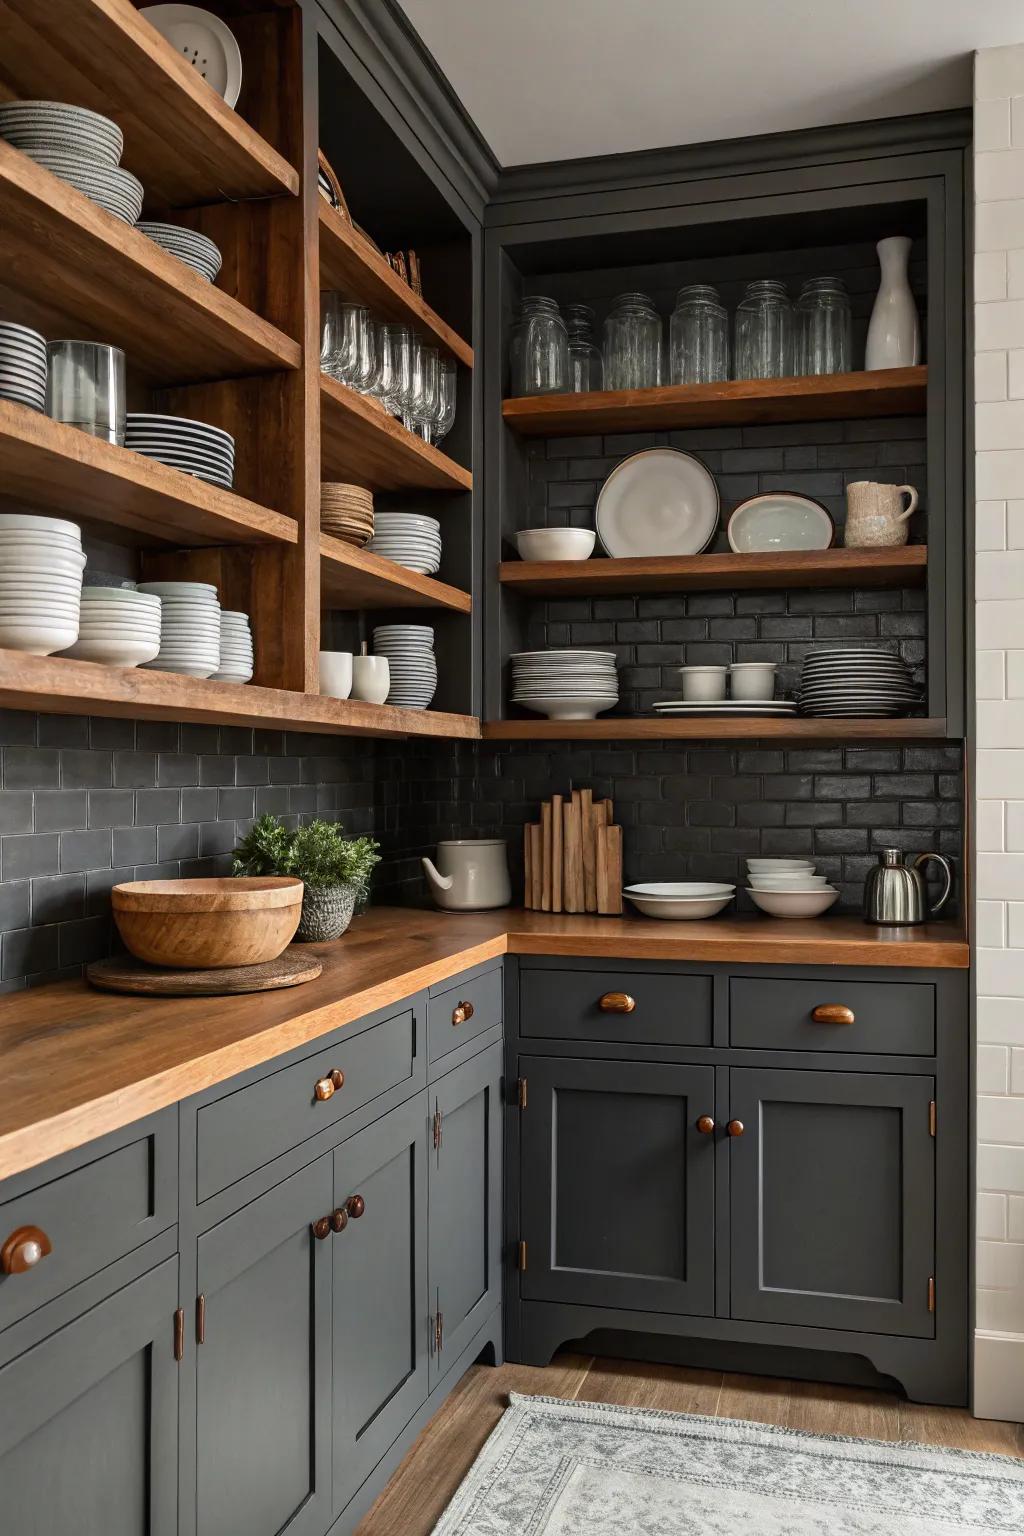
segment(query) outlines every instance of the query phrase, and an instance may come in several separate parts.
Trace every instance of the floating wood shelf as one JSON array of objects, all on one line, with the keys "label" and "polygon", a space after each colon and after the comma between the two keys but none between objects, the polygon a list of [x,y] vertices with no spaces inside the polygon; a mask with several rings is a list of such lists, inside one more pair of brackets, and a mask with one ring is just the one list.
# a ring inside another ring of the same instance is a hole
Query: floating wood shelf
[{"label": "floating wood shelf", "polygon": [[610,741],[686,739],[690,740],[755,739],[824,742],[853,742],[879,740],[941,739],[947,735],[945,719],[906,718],[878,720],[790,718],[738,718],[707,716],[663,719],[643,717],[604,717],[591,721],[553,721],[539,718],[485,722],[481,727],[484,740],[552,741],[567,740]]},{"label": "floating wood shelf", "polygon": [[0,140],[0,257],[3,261],[5,289],[14,290],[43,316],[40,323],[52,334],[55,323],[119,346],[157,384],[185,383],[299,367],[301,346],[134,229],[9,145]]},{"label": "floating wood shelf", "polygon": [[534,598],[708,590],[850,587],[865,588],[922,586],[926,580],[927,548],[923,544],[890,549],[837,549],[781,553],[721,554],[546,562],[508,561],[499,564],[499,581],[509,589]]},{"label": "floating wood shelf", "polygon": [[266,543],[296,544],[299,535],[293,519],[125,448],[116,447],[20,405],[0,400],[0,485],[4,494],[42,511],[116,524],[139,534],[141,542],[193,544]]},{"label": "floating wood shelf", "polygon": [[752,424],[924,414],[927,370],[923,365],[908,368],[762,380],[741,380],[699,385],[677,385],[630,391],[607,391],[573,394],[564,393],[506,399],[502,408],[505,424],[523,436],[554,436],[631,432],[729,424]]},{"label": "floating wood shelf", "polygon": [[0,65],[0,81],[14,97],[72,102],[116,119],[125,135],[124,165],[142,180],[150,205],[188,207],[204,203],[298,192],[298,172],[209,86],[199,73],[125,0],[7,0],[3,7],[4,48]]},{"label": "floating wood shelf", "polygon": [[323,478],[352,482],[378,491],[410,489],[459,491],[472,489],[472,473],[413,434],[379,405],[328,376],[321,373],[321,461]]},{"label": "floating wood shelf", "polygon": [[405,709],[254,686],[216,682],[146,669],[120,669],[62,657],[38,657],[0,648],[0,706],[49,713],[169,720],[364,736],[479,739],[480,723],[473,717],[449,713]]},{"label": "floating wood shelf", "polygon": [[320,283],[322,288],[343,290],[347,297],[366,303],[379,317],[408,323],[421,331],[426,331],[446,354],[468,367],[473,367],[473,349],[440,316],[395,273],[381,253],[346,219],[321,198],[319,212]]},{"label": "floating wood shelf", "polygon": [[372,553],[325,534],[320,536],[322,606],[335,609],[439,608],[465,614],[471,613],[472,601],[470,594],[431,577],[419,574]]}]

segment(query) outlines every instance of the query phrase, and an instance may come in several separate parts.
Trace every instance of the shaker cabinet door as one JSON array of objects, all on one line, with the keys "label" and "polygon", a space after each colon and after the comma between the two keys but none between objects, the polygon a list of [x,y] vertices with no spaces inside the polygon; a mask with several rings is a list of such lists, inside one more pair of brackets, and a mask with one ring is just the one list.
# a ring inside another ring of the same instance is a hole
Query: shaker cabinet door
[{"label": "shaker cabinet door", "polygon": [[521,1112],[521,1236],[527,1243],[526,1267],[520,1278],[523,1298],[684,1314],[711,1314],[714,1309],[714,1242],[715,1136],[696,1129],[699,1118],[714,1115],[714,1073],[712,1067],[520,1057],[519,1070],[528,1083],[527,1107]]},{"label": "shaker cabinet door", "polygon": [[730,1139],[732,1306],[733,1318],[926,1338],[934,1335],[931,1278],[934,1274],[935,1174],[930,1114],[935,1082],[931,1077],[752,1068],[730,1070],[730,1115],[743,1123],[743,1135]]}]

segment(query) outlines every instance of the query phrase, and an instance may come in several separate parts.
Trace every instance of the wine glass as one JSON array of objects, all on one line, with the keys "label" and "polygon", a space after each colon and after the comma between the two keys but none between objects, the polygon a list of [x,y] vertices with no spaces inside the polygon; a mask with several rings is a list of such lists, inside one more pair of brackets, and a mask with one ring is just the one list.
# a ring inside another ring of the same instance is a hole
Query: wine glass
[{"label": "wine glass", "polygon": [[433,441],[436,445],[448,434],[454,422],[456,410],[457,372],[455,362],[445,359],[440,362],[439,371],[441,410],[433,429]]}]

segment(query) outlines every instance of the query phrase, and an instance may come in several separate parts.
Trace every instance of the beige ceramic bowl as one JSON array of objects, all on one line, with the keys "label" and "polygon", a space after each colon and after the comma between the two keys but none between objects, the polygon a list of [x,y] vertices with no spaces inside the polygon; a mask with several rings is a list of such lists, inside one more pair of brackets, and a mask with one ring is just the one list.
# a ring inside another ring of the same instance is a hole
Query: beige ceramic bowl
[{"label": "beige ceramic bowl", "polygon": [[134,956],[153,965],[182,969],[206,969],[247,966],[275,960],[289,944],[298,926],[302,906],[303,882],[294,878],[273,876],[253,878],[157,880],[117,884],[112,891],[112,910],[122,940]]}]

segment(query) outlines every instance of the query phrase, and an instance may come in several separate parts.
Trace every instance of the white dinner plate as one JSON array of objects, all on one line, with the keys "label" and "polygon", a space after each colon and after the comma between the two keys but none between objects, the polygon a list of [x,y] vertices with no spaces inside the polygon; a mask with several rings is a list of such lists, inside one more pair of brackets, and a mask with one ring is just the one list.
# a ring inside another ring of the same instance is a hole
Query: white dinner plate
[{"label": "white dinner plate", "polygon": [[226,102],[233,109],[239,97],[242,80],[242,58],[238,43],[230,29],[220,18],[198,7],[184,4],[160,4],[142,8],[140,12],[197,71]]},{"label": "white dinner plate", "polygon": [[657,448],[642,451],[622,461],[605,481],[598,496],[595,518],[598,537],[605,552],[611,557],[631,557],[697,554],[706,548],[714,537],[719,515],[719,496],[715,479],[699,459],[675,449]]}]

